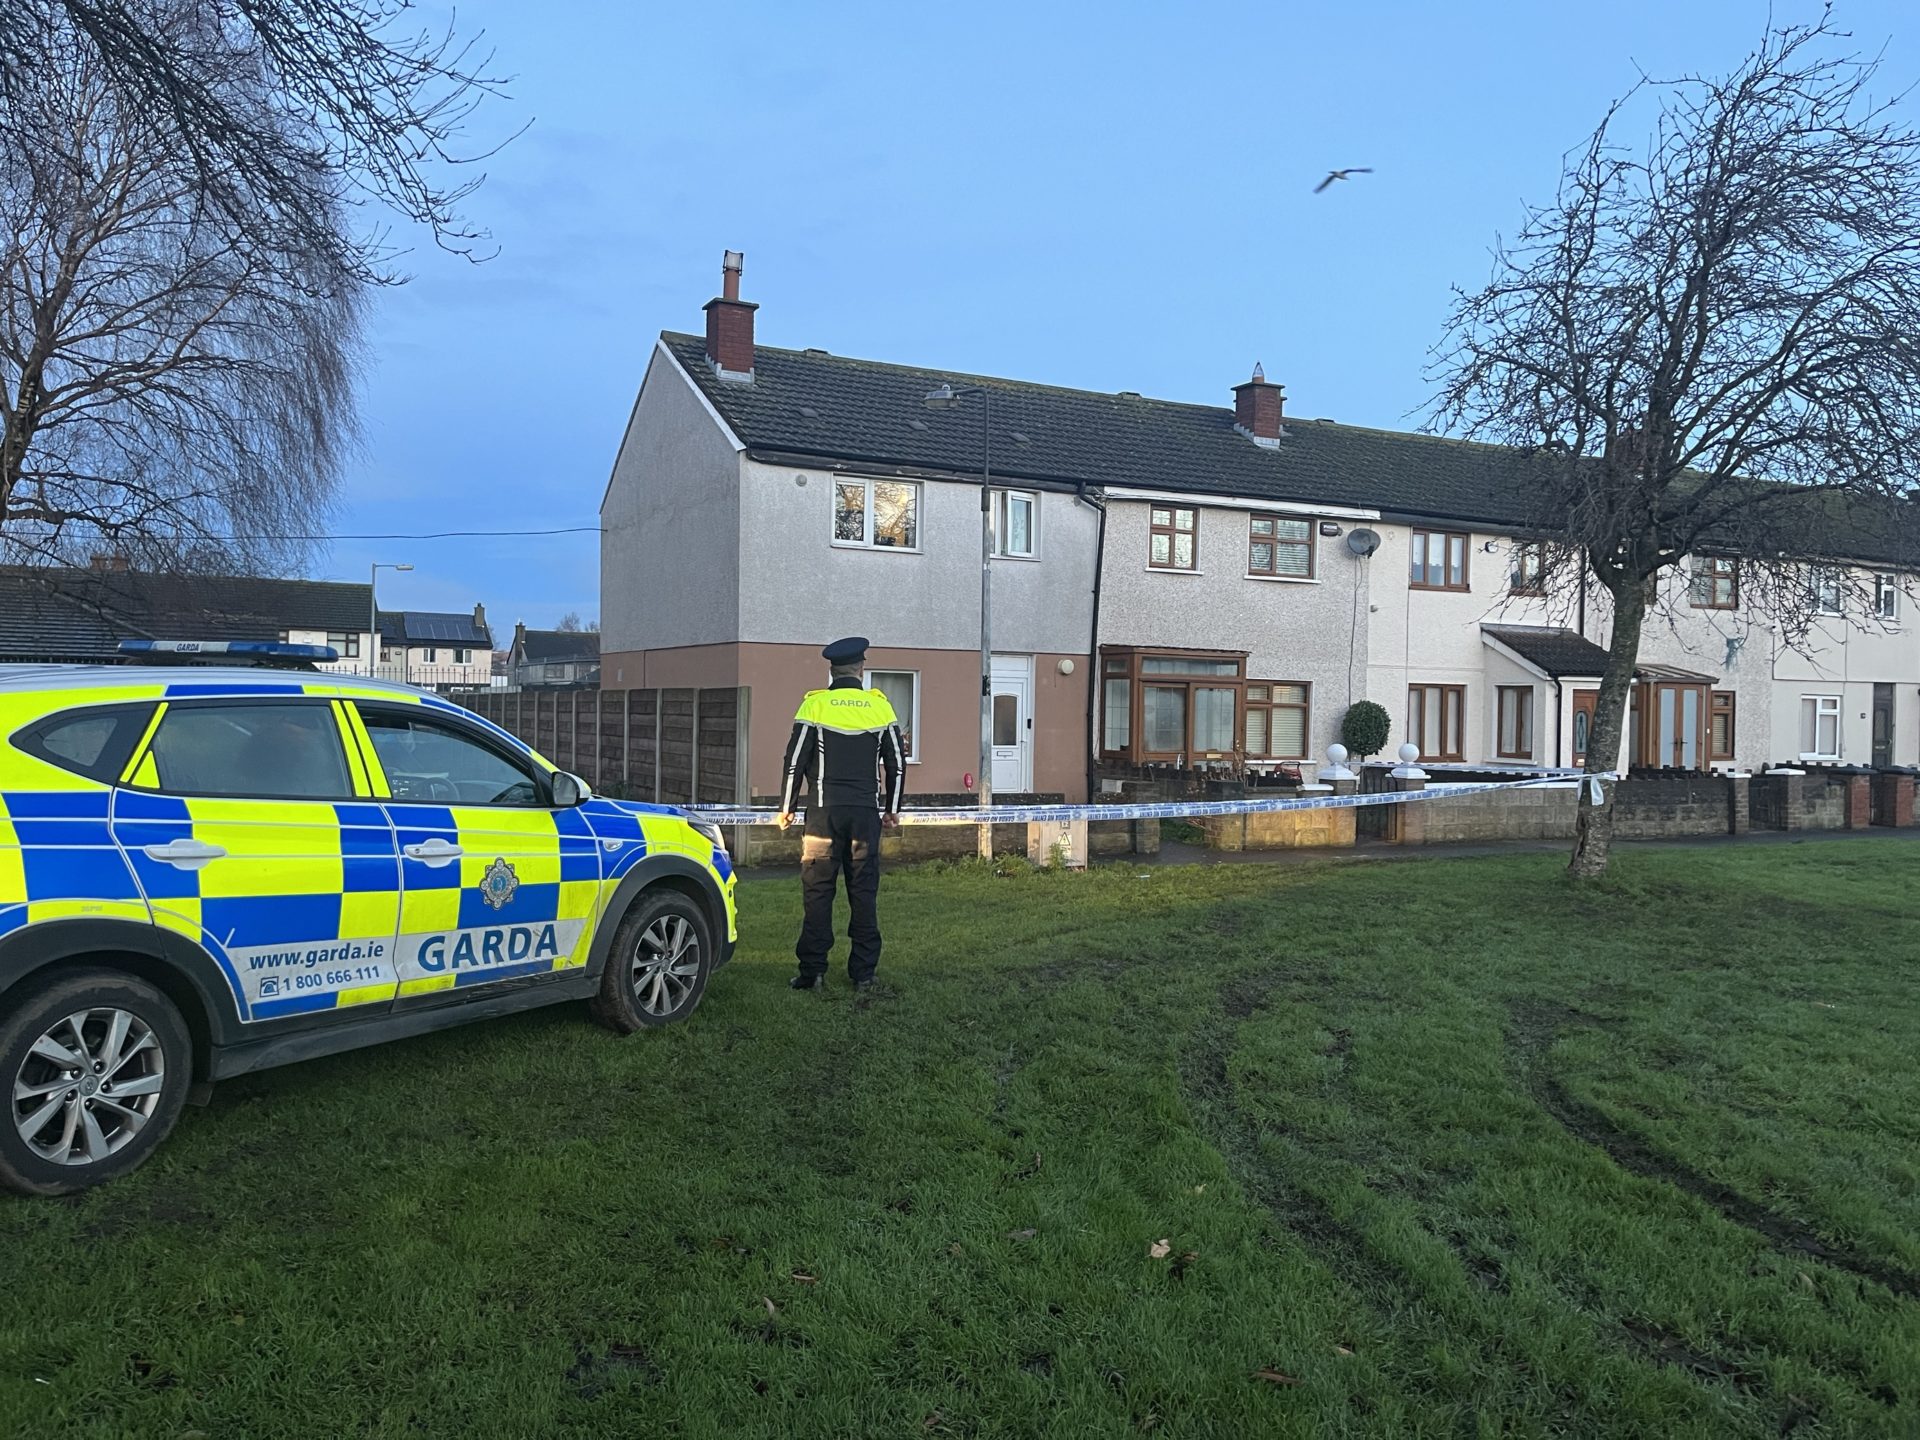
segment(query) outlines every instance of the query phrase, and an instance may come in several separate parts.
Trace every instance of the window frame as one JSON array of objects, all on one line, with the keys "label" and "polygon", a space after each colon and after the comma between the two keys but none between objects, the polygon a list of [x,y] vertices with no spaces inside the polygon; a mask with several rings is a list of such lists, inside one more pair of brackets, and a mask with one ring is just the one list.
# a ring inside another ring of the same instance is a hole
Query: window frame
[{"label": "window frame", "polygon": [[[1250,679],[1245,682],[1238,732],[1243,758],[1248,761],[1305,761],[1313,754],[1311,727],[1313,687],[1311,681]],[[1299,711],[1301,741],[1298,754],[1277,753],[1274,748],[1274,713]],[[1247,742],[1247,720],[1256,710],[1265,712],[1267,745],[1264,751],[1256,753]],[[1282,701],[1272,697],[1281,687],[1296,688],[1303,692],[1301,701]],[[1266,687],[1267,698],[1257,700],[1252,693],[1256,687]]]},{"label": "window frame", "polygon": [[[1494,753],[1500,759],[1534,762],[1537,739],[1535,721],[1536,686],[1531,685],[1498,685],[1496,691]],[[1517,703],[1515,731],[1518,747],[1510,750],[1507,745],[1507,727],[1509,701]]]},{"label": "window frame", "polygon": [[[1464,763],[1464,736],[1466,728],[1467,686],[1463,684],[1409,684],[1408,689],[1408,709],[1407,732],[1408,740],[1419,748],[1418,762],[1447,763]],[[1453,733],[1454,749],[1429,752],[1425,746],[1426,724],[1426,705],[1428,692],[1434,692],[1438,698],[1439,741],[1446,741],[1446,702],[1449,695],[1457,697],[1457,707]],[[1420,719],[1417,725],[1414,719],[1414,698],[1417,694],[1420,698]]]},{"label": "window frame", "polygon": [[[873,667],[863,670],[863,684],[867,690],[876,690],[873,679],[877,675],[906,675],[911,681],[910,714],[904,727],[904,764],[920,764],[920,756],[916,746],[920,737],[921,689],[921,671],[884,667]],[[898,719],[897,706],[895,712]]]},{"label": "window frame", "polygon": [[359,659],[361,648],[361,632],[327,632],[326,643],[335,648],[340,659]]},{"label": "window frame", "polygon": [[[1041,507],[1039,491],[996,487],[993,492],[994,516],[994,559],[1038,560],[1040,544],[1039,524]],[[1028,527],[1029,547],[1026,551],[1012,551],[1007,546],[1012,505],[1015,500],[1025,501],[1029,511]]]},{"label": "window frame", "polygon": [[1875,580],[1874,617],[1885,624],[1896,624],[1899,619],[1899,603],[1901,588],[1896,575],[1889,572],[1876,572]]},{"label": "window frame", "polygon": [[[1296,583],[1317,581],[1317,525],[1311,517],[1275,512],[1253,512],[1248,515],[1247,558],[1247,578],[1271,579]],[[1277,566],[1282,545],[1292,547],[1304,546],[1306,554],[1306,570],[1298,574],[1282,570]],[[1253,558],[1254,546],[1264,542],[1270,550],[1270,564],[1266,569],[1257,568]],[[1282,538],[1277,531],[1280,524],[1298,524],[1304,528],[1304,538]],[[1254,534],[1254,526],[1263,521],[1275,524],[1275,533],[1262,539]]]},{"label": "window frame", "polygon": [[[1799,751],[1801,759],[1836,761],[1840,759],[1841,745],[1842,695],[1816,692],[1801,694],[1801,718],[1804,725],[1809,703],[1813,704],[1811,735],[1804,733],[1801,738],[1812,740],[1812,747]],[[1834,740],[1831,752],[1818,749],[1820,720],[1828,715],[1832,716]],[[1831,709],[1824,708],[1830,703]]]},{"label": "window frame", "polygon": [[[1740,607],[1740,568],[1738,557],[1714,555],[1694,556],[1689,572],[1688,593],[1690,608],[1732,612]],[[1726,591],[1725,599],[1720,598],[1723,584]]]},{"label": "window frame", "polygon": [[129,769],[117,784],[140,793],[186,798],[322,805],[368,800],[355,787],[353,739],[343,726],[334,702],[328,697],[307,694],[267,695],[238,694],[164,700],[165,713],[149,723],[127,763],[135,768],[152,755],[154,745],[175,713],[205,710],[283,708],[312,710],[324,715],[341,748],[341,760],[346,786],[342,794],[330,796],[299,796],[267,792],[213,792],[170,787],[159,780],[158,760],[154,764],[155,785],[149,786],[135,782]]},{"label": "window frame", "polygon": [[1526,597],[1546,597],[1545,569],[1545,547],[1543,542],[1523,541],[1512,544],[1508,594],[1513,596]]},{"label": "window frame", "polygon": [[[1813,614],[1823,617],[1843,617],[1845,612],[1844,573],[1838,566],[1817,566],[1812,568],[1809,578],[1810,606]],[[1827,602],[1826,593],[1830,587],[1832,595],[1831,605]]]},{"label": "window frame", "polygon": [[[923,551],[922,532],[924,485],[920,482],[872,477],[838,475],[831,481],[829,539],[831,547],[885,553],[919,554]],[[907,546],[877,544],[873,539],[876,513],[875,494],[877,486],[894,485],[910,491],[912,496],[911,520],[914,544]],[[840,538],[838,534],[838,506],[841,489],[855,485],[863,487],[863,537],[858,540]]]},{"label": "window frame", "polygon": [[[1410,531],[1409,554],[1409,589],[1467,594],[1471,591],[1471,567],[1472,533],[1414,527]],[[1423,556],[1431,557],[1433,541],[1437,538],[1443,542],[1441,571],[1442,583],[1433,583],[1423,578],[1432,568],[1430,558],[1421,562],[1421,579],[1413,578],[1413,548],[1416,541],[1420,541]],[[1460,578],[1457,584],[1448,580],[1450,545],[1455,540],[1460,542]]]},{"label": "window frame", "polygon": [[[1243,652],[1188,650],[1171,647],[1104,646],[1099,653],[1102,707],[1099,734],[1102,758],[1133,765],[1195,764],[1242,758],[1247,655]],[[1146,749],[1145,691],[1150,688],[1184,690],[1182,749],[1161,751]],[[1203,690],[1233,690],[1234,706],[1230,747],[1197,753],[1192,745],[1196,734],[1197,692]],[[1125,748],[1113,749],[1107,747],[1110,731],[1107,708],[1112,682],[1126,681],[1127,727]],[[1201,666],[1234,666],[1231,674],[1193,669],[1145,669],[1149,660]]]},{"label": "window frame", "polygon": [[[47,714],[15,730],[9,738],[13,747],[37,761],[102,784],[119,784],[146,737],[158,701],[141,701],[72,706]],[[109,736],[92,766],[83,766],[45,749],[44,735],[68,722],[110,717],[116,721],[116,731]]]},{"label": "window frame", "polygon": [[[1735,759],[1738,736],[1737,693],[1732,690],[1711,690],[1708,699],[1706,752],[1709,763],[1716,761],[1731,762]],[[1715,722],[1725,716],[1727,741],[1724,750],[1716,745]]]},{"label": "window frame", "polygon": [[393,787],[384,762],[372,742],[369,718],[387,718],[444,729],[494,755],[502,761],[531,775],[535,791],[534,803],[521,805],[482,801],[448,801],[389,795],[378,797],[381,804],[431,805],[519,812],[560,809],[553,802],[552,781],[554,772],[546,771],[531,755],[503,742],[491,732],[438,709],[431,710],[371,701],[352,701],[360,728],[367,731],[368,751],[363,756],[370,780],[376,773],[390,793]]},{"label": "window frame", "polygon": [[[1150,570],[1184,573],[1197,573],[1199,569],[1200,507],[1149,502],[1149,549],[1147,563]],[[1184,565],[1176,563],[1176,539],[1183,534],[1189,536],[1192,542],[1191,563]],[[1162,562],[1154,560],[1153,540],[1162,535],[1168,536],[1168,561]],[[1179,517],[1182,513],[1192,517],[1192,525],[1184,531],[1179,525]],[[1169,514],[1168,524],[1160,525],[1154,515],[1163,511]]]}]

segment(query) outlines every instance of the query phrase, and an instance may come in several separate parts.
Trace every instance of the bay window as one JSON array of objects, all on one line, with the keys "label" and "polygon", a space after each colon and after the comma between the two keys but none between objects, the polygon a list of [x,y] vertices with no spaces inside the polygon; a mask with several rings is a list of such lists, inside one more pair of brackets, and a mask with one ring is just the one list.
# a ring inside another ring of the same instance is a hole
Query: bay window
[{"label": "bay window", "polygon": [[1102,650],[1102,686],[1101,747],[1103,755],[1132,764],[1184,764],[1230,759],[1239,755],[1244,685],[1244,655],[1219,652],[1142,651],[1127,647],[1108,647]]}]

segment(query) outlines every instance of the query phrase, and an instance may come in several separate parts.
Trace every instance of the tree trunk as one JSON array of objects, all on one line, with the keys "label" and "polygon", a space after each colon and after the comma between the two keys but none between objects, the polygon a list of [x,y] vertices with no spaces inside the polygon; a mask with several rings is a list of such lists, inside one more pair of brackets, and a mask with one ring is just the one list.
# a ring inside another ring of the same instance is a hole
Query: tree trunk
[{"label": "tree trunk", "polygon": [[[1642,631],[1653,583],[1650,579],[1628,578],[1617,588],[1609,586],[1614,602],[1608,664],[1598,693],[1584,768],[1588,774],[1608,774],[1620,768],[1625,725]],[[1592,783],[1581,783],[1574,846],[1568,869],[1576,878],[1589,879],[1603,875],[1609,863],[1613,824],[1613,792],[1603,786],[1602,802],[1594,804]]]}]

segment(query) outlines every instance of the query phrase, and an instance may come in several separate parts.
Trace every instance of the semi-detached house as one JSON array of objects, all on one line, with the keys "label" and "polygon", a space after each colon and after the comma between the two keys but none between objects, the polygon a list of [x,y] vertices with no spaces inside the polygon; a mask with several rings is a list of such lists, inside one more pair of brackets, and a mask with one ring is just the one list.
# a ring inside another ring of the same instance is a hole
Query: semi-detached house
[{"label": "semi-detached house", "polygon": [[[1583,761],[1608,630],[1604,592],[1543,595],[1524,533],[1530,484],[1523,456],[1496,447],[1287,416],[1282,388],[1255,370],[1225,406],[1188,405],[761,346],[731,267],[701,335],[663,332],[652,354],[602,502],[602,684],[608,687],[747,686],[753,691],[749,768],[754,793],[773,791],[793,704],[821,679],[820,645],[844,633],[870,637],[870,683],[890,694],[910,736],[910,792],[954,793],[979,766],[981,471],[990,449],[995,550],[990,566],[995,791],[1085,794],[1102,766],[1316,764],[1355,699],[1378,700],[1427,761],[1548,767]],[[1877,617],[1823,620],[1811,657],[1794,654],[1742,597],[1737,562],[1695,556],[1672,581],[1670,618],[1648,624],[1624,761],[1695,768],[1811,759],[1920,763],[1920,648],[1905,577],[1872,575],[1872,543],[1854,561],[1880,598]],[[930,409],[926,397],[946,384],[959,404]]]}]

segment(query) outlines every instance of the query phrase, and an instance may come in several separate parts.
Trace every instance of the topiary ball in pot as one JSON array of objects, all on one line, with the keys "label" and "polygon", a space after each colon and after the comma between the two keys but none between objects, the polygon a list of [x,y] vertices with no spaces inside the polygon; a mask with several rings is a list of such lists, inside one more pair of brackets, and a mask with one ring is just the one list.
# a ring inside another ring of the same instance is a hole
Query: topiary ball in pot
[{"label": "topiary ball in pot", "polygon": [[1363,700],[1350,706],[1343,718],[1341,726],[1341,740],[1354,759],[1361,759],[1379,753],[1385,748],[1390,737],[1390,718],[1386,710],[1376,702]]}]

